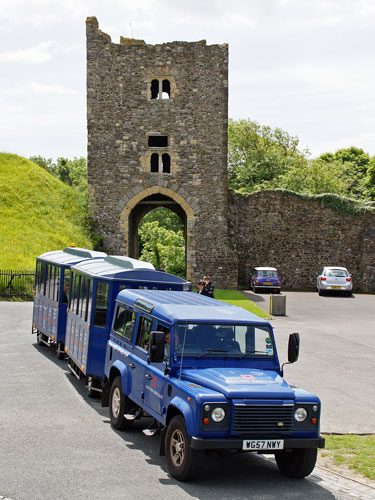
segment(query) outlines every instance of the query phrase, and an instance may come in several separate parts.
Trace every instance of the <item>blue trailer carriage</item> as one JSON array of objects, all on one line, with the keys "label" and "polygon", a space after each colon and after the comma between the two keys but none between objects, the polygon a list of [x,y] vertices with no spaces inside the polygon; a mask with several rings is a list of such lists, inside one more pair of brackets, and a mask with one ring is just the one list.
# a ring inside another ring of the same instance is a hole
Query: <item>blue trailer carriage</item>
[{"label": "blue trailer carriage", "polygon": [[72,276],[72,290],[70,304],[67,317],[65,352],[69,358],[68,363],[70,371],[78,378],[85,377],[89,396],[93,397],[98,395],[101,391],[101,387],[104,376],[104,365],[106,344],[109,337],[116,297],[121,289],[137,289],[141,288],[184,291],[191,290],[191,283],[177,276],[164,272],[155,270],[152,264],[127,257],[115,256],[108,256],[102,259],[81,262],[71,268]]},{"label": "blue trailer carriage", "polygon": [[[283,378],[283,370],[280,366],[272,327],[268,322],[244,310],[198,294],[135,290],[125,290],[119,293],[110,338],[107,344],[105,364],[106,381],[102,393],[102,406],[108,406],[112,425],[117,429],[128,429],[136,418],[149,415],[154,419],[149,428],[144,430],[145,435],[160,434],[160,453],[166,455],[169,472],[177,479],[185,481],[193,478],[201,468],[204,453],[220,450],[274,454],[280,471],[292,477],[304,477],[311,473],[316,463],[317,448],[324,447],[324,439],[320,435],[320,420],[321,404],[317,396],[287,383]],[[299,335],[294,333],[289,336],[288,355],[289,364],[297,360],[299,349]]]},{"label": "blue trailer carriage", "polygon": [[37,341],[39,345],[56,346],[57,352],[57,356],[60,360],[64,358],[64,349],[67,309],[70,290],[70,270],[71,266],[85,260],[94,258],[105,257],[105,253],[75,247],[71,246],[61,250],[44,253],[36,258],[36,267],[34,287],[34,297],[33,312],[32,333],[37,335]]}]

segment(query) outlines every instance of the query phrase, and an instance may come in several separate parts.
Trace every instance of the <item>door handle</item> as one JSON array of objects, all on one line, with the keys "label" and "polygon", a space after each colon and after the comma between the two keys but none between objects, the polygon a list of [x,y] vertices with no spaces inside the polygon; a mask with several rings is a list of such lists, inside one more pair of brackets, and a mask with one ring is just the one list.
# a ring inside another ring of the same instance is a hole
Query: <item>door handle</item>
[{"label": "door handle", "polygon": [[153,377],[151,375],[147,374],[145,376],[146,379],[151,380]]},{"label": "door handle", "polygon": [[134,364],[130,363],[128,366],[133,369],[136,367]]}]

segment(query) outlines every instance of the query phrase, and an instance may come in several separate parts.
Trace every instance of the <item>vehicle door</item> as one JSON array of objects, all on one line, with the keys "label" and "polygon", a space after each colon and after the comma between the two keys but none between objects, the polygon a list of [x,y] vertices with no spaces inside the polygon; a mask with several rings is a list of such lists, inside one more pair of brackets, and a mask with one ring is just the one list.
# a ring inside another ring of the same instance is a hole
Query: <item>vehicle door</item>
[{"label": "vehicle door", "polygon": [[138,322],[136,326],[137,329],[136,338],[133,354],[129,355],[132,371],[132,395],[134,400],[139,402],[140,405],[143,406],[145,393],[145,383],[146,369],[148,361],[148,350],[150,334],[152,330],[152,318],[146,315],[140,314]]},{"label": "vehicle door", "polygon": [[[160,363],[150,363],[146,366],[145,375],[145,405],[148,409],[153,411],[162,416],[162,413],[164,404],[163,403],[167,378],[164,372],[167,365],[166,364],[170,357],[170,343],[165,343],[165,361]],[[164,331],[166,335],[170,339],[170,331],[169,327],[158,324],[156,328],[157,331]]]},{"label": "vehicle door", "polygon": [[116,310],[114,323],[113,326],[113,335],[111,335],[111,340],[115,347],[111,349],[109,355],[110,363],[114,363],[115,361],[119,360],[129,368],[128,373],[128,386],[121,388],[126,395],[133,385],[133,371],[135,367],[133,360],[134,356],[131,355],[132,351],[132,344],[133,335],[136,323],[136,313],[124,305],[118,305]]}]

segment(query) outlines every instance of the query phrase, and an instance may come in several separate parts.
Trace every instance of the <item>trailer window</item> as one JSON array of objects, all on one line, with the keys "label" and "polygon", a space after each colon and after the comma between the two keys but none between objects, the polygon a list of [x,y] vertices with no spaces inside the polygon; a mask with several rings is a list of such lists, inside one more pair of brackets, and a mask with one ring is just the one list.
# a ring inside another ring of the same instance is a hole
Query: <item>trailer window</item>
[{"label": "trailer window", "polygon": [[92,293],[93,283],[92,279],[88,279],[88,301],[87,312],[87,316],[86,320],[90,322],[91,320],[92,301]]},{"label": "trailer window", "polygon": [[94,325],[97,326],[104,327],[106,323],[108,302],[109,285],[104,283],[98,283],[96,291],[95,304]]},{"label": "trailer window", "polygon": [[71,295],[71,273],[70,269],[66,269],[63,273],[62,276],[63,284],[62,303],[68,304],[69,303],[69,299]]},{"label": "trailer window", "polygon": [[76,315],[79,302],[78,297],[79,299],[80,281],[80,276],[76,274],[73,274],[72,287],[72,294],[71,309]]}]

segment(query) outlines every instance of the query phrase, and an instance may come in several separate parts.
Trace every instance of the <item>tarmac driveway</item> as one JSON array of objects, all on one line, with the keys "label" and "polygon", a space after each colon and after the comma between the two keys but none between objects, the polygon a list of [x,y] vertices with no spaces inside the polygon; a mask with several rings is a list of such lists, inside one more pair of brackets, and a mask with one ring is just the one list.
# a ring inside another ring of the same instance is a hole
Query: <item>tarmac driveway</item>
[{"label": "tarmac driveway", "polygon": [[[354,433],[358,434],[375,433],[375,295],[363,294],[355,294],[350,298],[337,295],[320,297],[316,292],[283,292],[286,296],[286,316],[274,316],[271,322],[274,328],[281,363],[287,362],[287,349],[288,335],[293,332],[299,332],[301,337],[300,357],[296,364],[285,366],[284,373],[286,380],[318,395],[322,402],[321,432],[330,433]],[[245,294],[260,307],[268,312],[270,296],[266,293],[255,294],[247,290]]]}]

